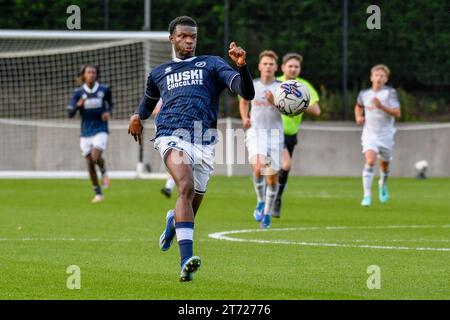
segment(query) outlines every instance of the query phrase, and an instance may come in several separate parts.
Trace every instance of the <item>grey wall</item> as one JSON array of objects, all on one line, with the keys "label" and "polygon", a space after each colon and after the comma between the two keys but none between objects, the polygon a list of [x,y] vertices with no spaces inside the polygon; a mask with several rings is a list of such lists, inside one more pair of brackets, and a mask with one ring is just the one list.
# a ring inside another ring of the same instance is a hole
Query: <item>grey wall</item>
[{"label": "grey wall", "polygon": [[[294,154],[294,172],[304,175],[318,176],[322,175],[341,176],[360,176],[365,158],[361,152],[361,133],[360,128],[349,124],[345,124],[346,128],[359,131],[340,131],[320,130],[320,125],[309,125],[315,130],[301,130],[299,134],[300,143]],[[391,173],[395,176],[411,177],[416,175],[414,164],[420,160],[427,160],[429,164],[428,176],[450,176],[450,125],[445,125],[441,128],[433,128],[422,125],[416,126],[397,124],[397,130],[391,165]],[[336,124],[330,123],[325,126],[336,126]]]},{"label": "grey wall", "polygon": [[[52,127],[53,122],[39,122],[39,126],[31,125],[6,124],[0,120],[0,170],[85,170],[85,164],[79,149],[79,121],[55,123],[60,127]],[[360,176],[363,164],[360,142],[361,129],[352,123],[317,123],[305,122],[299,134],[299,144],[294,153],[292,174],[296,175],[313,176]],[[392,175],[411,177],[416,176],[414,162],[426,159],[429,163],[428,176],[450,176],[450,124],[414,125],[397,124],[396,144],[394,148],[394,156],[391,169]],[[105,156],[110,170],[135,170],[138,157],[138,146],[127,133],[127,122],[112,121],[108,148]],[[153,143],[148,141],[154,136],[153,123],[149,120],[146,124],[144,151],[144,162],[149,163],[153,172],[163,172],[164,168],[158,153],[153,148]],[[235,175],[249,175],[251,171],[248,162],[244,143],[242,139],[235,139],[235,154],[239,154],[240,159],[245,164],[234,164],[232,168]],[[222,142],[216,147],[218,161],[225,156],[226,144],[225,122],[221,121],[218,128],[223,134]],[[227,165],[215,164],[216,174],[227,174]],[[242,130],[239,121],[233,120],[232,125],[234,129]]]}]

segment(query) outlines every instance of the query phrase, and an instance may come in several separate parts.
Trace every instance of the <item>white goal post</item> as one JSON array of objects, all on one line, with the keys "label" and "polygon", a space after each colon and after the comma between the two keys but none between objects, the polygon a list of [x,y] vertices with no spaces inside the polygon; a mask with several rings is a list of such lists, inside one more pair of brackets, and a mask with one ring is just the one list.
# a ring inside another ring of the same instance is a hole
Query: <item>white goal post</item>
[{"label": "white goal post", "polygon": [[[92,63],[100,66],[100,82],[110,86],[115,104],[115,108],[110,125],[110,138],[105,156],[111,177],[154,177],[161,178],[166,176],[162,166],[152,165],[151,174],[148,163],[155,163],[156,154],[147,143],[142,151],[127,134],[127,119],[139,102],[144,92],[146,76],[152,68],[172,58],[172,47],[168,39],[168,32],[140,31],[136,32],[96,31],[46,31],[0,30],[0,177],[44,178],[59,177],[83,178],[87,176],[85,161],[81,155],[79,148],[80,118],[68,119],[66,107],[77,84],[74,80],[82,65]],[[151,137],[153,128],[151,121],[147,122],[145,135],[147,140]]]}]

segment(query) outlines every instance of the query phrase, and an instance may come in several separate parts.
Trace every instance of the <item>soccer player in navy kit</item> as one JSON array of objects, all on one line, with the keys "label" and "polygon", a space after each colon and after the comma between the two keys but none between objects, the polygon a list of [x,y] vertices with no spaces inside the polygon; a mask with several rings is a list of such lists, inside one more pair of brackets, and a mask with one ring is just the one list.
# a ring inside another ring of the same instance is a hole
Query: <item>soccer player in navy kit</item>
[{"label": "soccer player in navy kit", "polygon": [[102,174],[102,184],[104,188],[108,187],[110,182],[106,172],[105,160],[102,156],[103,151],[105,151],[108,139],[108,121],[114,106],[113,104],[111,92],[108,86],[98,83],[99,67],[88,64],[81,69],[78,79],[81,86],[75,90],[72,98],[68,106],[68,114],[70,118],[74,117],[79,109],[81,116],[81,133],[80,144],[82,155],[86,158],[88,170],[95,194],[92,202],[99,202],[104,199],[95,168],[96,164],[99,167]]},{"label": "soccer player in navy kit", "polygon": [[193,243],[194,217],[198,210],[206,190],[208,181],[213,169],[213,145],[217,139],[216,131],[219,95],[226,88],[248,100],[253,100],[254,90],[251,74],[246,66],[246,52],[232,41],[230,45],[229,56],[237,65],[239,72],[230,67],[222,58],[215,56],[195,56],[197,37],[197,26],[195,20],[185,15],[174,19],[169,26],[169,39],[173,45],[176,56],[173,60],[154,68],[148,77],[145,94],[140,105],[130,120],[128,132],[141,144],[142,120],[148,118],[161,97],[163,104],[156,118],[156,137],[154,143],[155,147],[160,153],[169,173],[175,180],[179,195],[174,209],[168,212],[166,218],[166,228],[160,238],[160,248],[164,251],[168,250],[176,234],[180,251],[181,261],[180,281],[190,281],[200,265],[200,258],[193,255]]}]

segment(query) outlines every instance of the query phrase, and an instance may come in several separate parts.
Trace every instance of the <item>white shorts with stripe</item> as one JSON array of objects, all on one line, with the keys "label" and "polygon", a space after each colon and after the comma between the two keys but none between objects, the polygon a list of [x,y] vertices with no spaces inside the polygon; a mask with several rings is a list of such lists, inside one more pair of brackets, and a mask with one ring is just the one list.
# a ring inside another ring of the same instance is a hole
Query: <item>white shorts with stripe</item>
[{"label": "white shorts with stripe", "polygon": [[182,151],[186,154],[190,165],[192,166],[194,182],[195,193],[200,194],[205,194],[209,179],[213,172],[214,152],[214,145],[209,145],[193,144],[174,136],[166,136],[162,137],[158,137],[154,142],[154,146],[159,152],[164,163],[167,152],[172,149]]},{"label": "white shorts with stripe", "polygon": [[108,138],[108,134],[105,132],[100,132],[93,136],[87,137],[81,137],[80,140],[80,148],[82,152],[82,155],[85,157],[91,153],[93,148],[103,151],[105,151],[107,146]]},{"label": "white shorts with stripe", "polygon": [[373,136],[371,137],[363,136],[361,140],[362,148],[362,152],[363,154],[370,150],[374,151],[378,156],[382,160],[388,162],[392,161],[392,152],[394,144],[394,139],[380,139]]},{"label": "white shorts with stripe", "polygon": [[280,170],[281,166],[282,153],[284,148],[284,132],[280,129],[256,129],[251,127],[246,132],[246,144],[249,155],[249,160],[252,165],[256,155],[262,155],[265,160],[265,166],[276,173]]}]

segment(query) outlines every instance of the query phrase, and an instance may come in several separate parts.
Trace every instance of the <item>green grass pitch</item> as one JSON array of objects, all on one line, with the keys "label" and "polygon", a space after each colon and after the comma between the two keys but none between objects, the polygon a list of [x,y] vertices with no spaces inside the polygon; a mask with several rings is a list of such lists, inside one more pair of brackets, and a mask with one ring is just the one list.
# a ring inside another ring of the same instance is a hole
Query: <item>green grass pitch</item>
[{"label": "green grass pitch", "polygon": [[[105,192],[106,202],[91,205],[91,191],[87,180],[0,180],[0,299],[450,299],[450,181],[446,179],[419,180],[392,178],[390,184],[391,200],[382,206],[374,196],[372,208],[360,208],[361,184],[360,178],[322,178],[290,177],[281,219],[273,220],[272,229],[260,232],[251,215],[256,201],[250,177],[213,177],[196,221],[194,237],[194,253],[202,257],[202,266],[191,283],[178,283],[179,254],[176,242],[168,252],[160,252],[157,241],[165,224],[165,212],[172,207],[175,200],[164,198],[159,191],[164,181],[152,180],[114,180],[110,189]],[[79,266],[81,273],[81,290],[69,290],[66,285],[69,275],[66,270],[69,265]],[[367,283],[370,276],[368,266],[379,266],[381,289],[369,289]],[[234,230],[250,230],[246,232],[222,234],[237,241],[211,239],[210,234]]]}]

